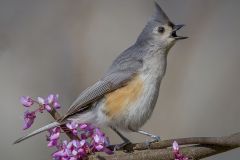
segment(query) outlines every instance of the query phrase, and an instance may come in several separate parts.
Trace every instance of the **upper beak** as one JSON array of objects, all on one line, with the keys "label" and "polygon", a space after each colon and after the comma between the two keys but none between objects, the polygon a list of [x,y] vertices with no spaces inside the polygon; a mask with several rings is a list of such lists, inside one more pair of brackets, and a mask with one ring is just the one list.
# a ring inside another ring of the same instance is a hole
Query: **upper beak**
[{"label": "upper beak", "polygon": [[181,25],[183,24],[179,25],[174,25],[173,28],[172,35],[171,36],[177,40],[187,39],[189,37],[179,36],[177,35],[176,32],[177,31],[186,25]]}]

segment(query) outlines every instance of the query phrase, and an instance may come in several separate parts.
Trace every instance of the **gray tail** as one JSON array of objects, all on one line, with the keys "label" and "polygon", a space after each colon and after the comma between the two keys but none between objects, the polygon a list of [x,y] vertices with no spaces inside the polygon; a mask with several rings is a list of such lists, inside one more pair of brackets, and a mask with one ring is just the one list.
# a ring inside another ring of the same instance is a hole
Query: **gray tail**
[{"label": "gray tail", "polygon": [[61,125],[61,124],[57,122],[52,122],[54,123],[51,123],[43,127],[38,129],[27,135],[20,138],[13,142],[15,143],[12,144],[16,144],[21,142],[33,136],[43,132],[51,128],[53,128]]}]

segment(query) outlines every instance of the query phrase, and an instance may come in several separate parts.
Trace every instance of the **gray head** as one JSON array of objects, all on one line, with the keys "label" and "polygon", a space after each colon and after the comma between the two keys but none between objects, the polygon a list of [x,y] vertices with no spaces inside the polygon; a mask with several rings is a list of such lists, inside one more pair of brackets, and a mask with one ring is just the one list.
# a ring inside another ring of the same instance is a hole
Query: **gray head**
[{"label": "gray head", "polygon": [[170,20],[168,17],[161,8],[157,2],[155,2],[155,12],[150,19],[146,25],[142,32],[138,38],[137,43],[150,43],[154,45],[158,45],[162,48],[170,49],[175,43],[178,40],[185,39],[188,37],[178,36],[176,33],[176,31],[183,27],[185,25],[176,25],[170,21]]}]

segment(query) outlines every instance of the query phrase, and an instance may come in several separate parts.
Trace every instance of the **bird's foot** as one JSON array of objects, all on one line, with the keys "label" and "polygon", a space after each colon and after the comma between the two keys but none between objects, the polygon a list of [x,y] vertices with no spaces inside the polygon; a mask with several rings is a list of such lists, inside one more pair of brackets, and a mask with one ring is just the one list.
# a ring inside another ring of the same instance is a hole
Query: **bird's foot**
[{"label": "bird's foot", "polygon": [[141,134],[152,138],[152,141],[149,142],[151,143],[160,141],[160,136],[155,135],[144,131],[142,130],[138,130],[137,132]]},{"label": "bird's foot", "polygon": [[160,136],[153,135],[151,136],[152,140],[151,139],[150,143],[159,142],[161,140]]},{"label": "bird's foot", "polygon": [[130,141],[127,141],[123,142],[124,143],[114,145],[113,151],[114,149],[114,151],[123,150],[127,152],[131,152],[132,148],[131,150],[131,145],[132,143]]},{"label": "bird's foot", "polygon": [[147,148],[149,148],[151,144],[152,143],[159,142],[161,140],[160,137],[161,136],[156,136],[155,135],[151,136],[152,140],[148,141],[145,141],[144,143]]},{"label": "bird's foot", "polygon": [[114,148],[114,151],[120,150],[125,148],[123,147],[125,147],[130,144],[132,143],[129,141],[125,141],[127,142],[124,142],[120,144],[116,144]]}]

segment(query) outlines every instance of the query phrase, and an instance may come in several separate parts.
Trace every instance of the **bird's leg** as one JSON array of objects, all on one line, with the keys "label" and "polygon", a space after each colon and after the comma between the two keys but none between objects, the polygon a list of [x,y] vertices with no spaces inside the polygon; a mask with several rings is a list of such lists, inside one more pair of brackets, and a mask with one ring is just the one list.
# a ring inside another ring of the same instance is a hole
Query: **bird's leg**
[{"label": "bird's leg", "polygon": [[146,136],[152,137],[151,138],[154,140],[150,141],[151,142],[149,143],[156,142],[160,141],[160,136],[154,135],[150,133],[146,132],[142,130],[140,130],[136,131],[136,132]]},{"label": "bird's leg", "polygon": [[124,147],[129,144],[131,144],[130,140],[120,133],[116,128],[112,127],[110,127],[124,142],[120,144],[115,145],[114,150],[118,150]]}]

